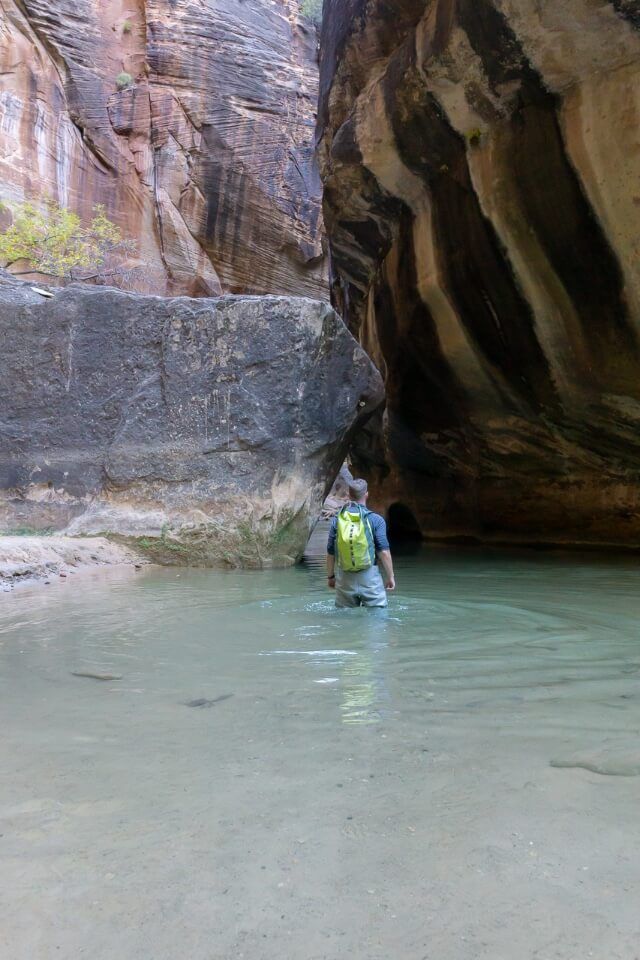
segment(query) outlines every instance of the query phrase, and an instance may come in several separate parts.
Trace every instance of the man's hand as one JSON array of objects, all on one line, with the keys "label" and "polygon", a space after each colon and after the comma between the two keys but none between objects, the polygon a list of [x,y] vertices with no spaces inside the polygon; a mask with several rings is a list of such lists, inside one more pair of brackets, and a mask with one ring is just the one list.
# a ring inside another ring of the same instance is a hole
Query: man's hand
[{"label": "man's hand", "polygon": [[335,570],[335,558],[332,554],[327,554],[326,565],[327,563],[327,575],[328,585],[329,589],[335,589],[336,585]]},{"label": "man's hand", "polygon": [[378,557],[380,564],[384,573],[384,580],[385,588],[389,591],[394,591],[396,586],[391,554],[389,550],[383,550],[379,552]]}]

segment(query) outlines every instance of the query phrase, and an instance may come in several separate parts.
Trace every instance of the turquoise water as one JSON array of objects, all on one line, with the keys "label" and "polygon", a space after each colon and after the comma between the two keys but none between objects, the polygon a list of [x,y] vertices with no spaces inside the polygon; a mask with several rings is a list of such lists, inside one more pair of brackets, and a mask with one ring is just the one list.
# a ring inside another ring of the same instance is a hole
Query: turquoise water
[{"label": "turquoise water", "polygon": [[[636,957],[638,939],[640,752],[640,573],[634,560],[434,549],[397,559],[398,589],[387,612],[335,610],[320,569],[255,573],[160,569],[87,574],[6,595],[0,601],[0,900],[4,904],[0,955],[8,960],[90,957],[94,960],[169,960],[400,958],[523,960]],[[99,681],[79,672],[119,678]]]}]

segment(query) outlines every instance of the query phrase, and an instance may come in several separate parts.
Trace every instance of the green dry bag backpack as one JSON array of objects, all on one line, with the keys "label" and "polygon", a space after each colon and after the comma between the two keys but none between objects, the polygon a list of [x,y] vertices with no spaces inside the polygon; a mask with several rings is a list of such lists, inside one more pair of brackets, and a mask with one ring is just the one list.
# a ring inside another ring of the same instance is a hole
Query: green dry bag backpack
[{"label": "green dry bag backpack", "polygon": [[369,521],[362,508],[352,503],[342,508],[338,516],[336,542],[339,566],[343,570],[353,572],[367,569],[372,566],[371,549],[373,537]]}]

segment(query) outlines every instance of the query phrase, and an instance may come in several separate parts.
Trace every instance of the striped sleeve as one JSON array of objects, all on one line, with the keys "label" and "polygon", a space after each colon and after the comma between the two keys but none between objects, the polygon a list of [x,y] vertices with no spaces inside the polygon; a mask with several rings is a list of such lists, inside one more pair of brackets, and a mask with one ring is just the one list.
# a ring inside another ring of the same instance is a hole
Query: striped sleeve
[{"label": "striped sleeve", "polygon": [[387,533],[386,523],[383,517],[372,512],[369,516],[373,535],[375,548],[376,552],[390,549]]}]

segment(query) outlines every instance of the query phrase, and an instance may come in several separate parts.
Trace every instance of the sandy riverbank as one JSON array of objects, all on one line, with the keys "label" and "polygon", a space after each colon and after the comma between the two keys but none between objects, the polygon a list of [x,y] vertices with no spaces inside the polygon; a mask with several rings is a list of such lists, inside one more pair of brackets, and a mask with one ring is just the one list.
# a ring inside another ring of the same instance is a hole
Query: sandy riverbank
[{"label": "sandy riverbank", "polygon": [[0,590],[7,592],[19,585],[37,582],[48,584],[55,578],[75,575],[85,569],[100,566],[128,565],[133,567],[145,562],[130,550],[103,537],[77,538],[62,536],[1,536],[0,541]]}]

